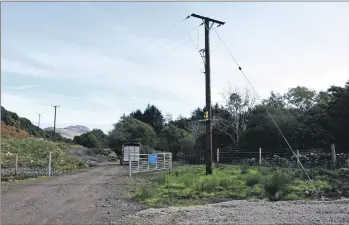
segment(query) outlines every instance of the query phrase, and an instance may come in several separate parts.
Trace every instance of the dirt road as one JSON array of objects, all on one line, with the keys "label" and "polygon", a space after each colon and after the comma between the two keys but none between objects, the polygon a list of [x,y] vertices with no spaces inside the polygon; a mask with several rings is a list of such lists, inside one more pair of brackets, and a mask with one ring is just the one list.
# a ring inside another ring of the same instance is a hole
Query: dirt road
[{"label": "dirt road", "polygon": [[146,208],[130,200],[127,196],[127,191],[132,188],[127,176],[127,169],[120,166],[115,163],[102,163],[102,164],[90,170],[48,179],[25,182],[24,184],[10,185],[7,190],[2,191],[1,200],[1,225],[20,224],[109,224],[113,221],[118,220],[121,216],[133,213]]}]

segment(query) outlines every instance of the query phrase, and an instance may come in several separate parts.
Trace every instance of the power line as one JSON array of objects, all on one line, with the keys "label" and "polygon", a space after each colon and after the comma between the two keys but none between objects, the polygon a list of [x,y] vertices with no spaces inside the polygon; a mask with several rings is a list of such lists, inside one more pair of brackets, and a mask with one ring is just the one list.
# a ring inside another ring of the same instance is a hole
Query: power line
[{"label": "power line", "polygon": [[170,32],[172,30],[178,27],[182,22],[186,21],[189,17],[190,16],[186,17],[186,18],[182,20],[178,23],[171,27],[167,30],[166,31],[161,33],[160,35],[155,35],[157,36],[151,39],[152,41],[150,42],[156,42],[162,35],[163,37],[165,33],[166,34]]},{"label": "power line", "polygon": [[[188,32],[187,31],[188,38],[189,36],[190,41],[195,49],[197,50],[200,55],[200,58],[202,59],[204,66],[205,64],[204,55],[203,51],[199,49],[199,32],[198,33],[198,47],[197,47],[191,37],[190,33]],[[199,27],[203,25],[205,23],[201,23],[198,27],[197,25],[198,29],[198,31],[199,31]]]},{"label": "power line", "polygon": [[[170,46],[182,39],[181,37],[179,40],[175,41],[174,40],[178,38],[178,36],[174,38],[173,38],[166,43],[161,47],[158,49],[165,49],[165,48]],[[138,63],[142,61],[147,58],[152,58],[148,56],[143,56],[145,57],[140,58],[140,60],[137,60],[136,63]],[[186,31],[186,33],[190,32],[197,29],[197,28],[201,25],[197,26],[193,28],[188,31]]]},{"label": "power line", "polygon": [[[152,58],[152,60],[156,59],[164,55],[165,53],[166,55],[166,51],[165,51],[160,54],[156,54],[158,55],[153,54],[152,57],[143,57],[142,59],[148,58]],[[174,42],[172,41],[170,41],[163,46],[162,48],[165,48],[170,46],[182,39],[184,38],[181,38]],[[193,40],[188,40],[190,41],[185,42],[182,44],[178,46],[177,45],[177,49],[182,47],[190,43]],[[147,64],[143,63],[144,64],[140,64],[137,68],[134,69],[140,69],[151,65]],[[192,31],[200,26],[199,24],[198,26],[197,26],[189,31],[186,31],[187,33],[191,31]],[[200,35],[203,36],[203,35],[204,34]],[[113,78],[116,79],[118,78]],[[156,52],[155,50],[154,52]]]},{"label": "power line", "polygon": [[[177,49],[182,47],[192,42],[190,41],[186,41],[188,42],[185,42],[182,44],[178,46],[177,45]],[[161,53],[163,54],[156,55],[155,59],[154,57],[153,60],[158,58],[164,55],[164,53],[167,53],[165,52]],[[146,64],[141,65],[139,68],[142,68],[148,65]]]},{"label": "power line", "polygon": [[[261,97],[260,97],[250,81],[247,76],[244,72],[241,67],[238,63],[234,56],[233,56],[231,52],[226,45],[224,41],[223,41],[218,33],[214,27],[213,31],[214,30],[219,39],[222,43],[228,52],[242,74],[250,86],[253,91],[260,101],[262,101]],[[295,153],[289,142],[279,127],[271,114],[268,109],[264,104],[262,104],[266,111],[268,115],[274,124],[288,146],[291,151],[292,151],[293,155],[295,155]],[[306,174],[309,180],[312,181],[301,162],[299,160],[299,163],[303,170]]]},{"label": "power line", "polygon": [[[163,32],[160,33],[151,39],[146,46],[148,46],[148,48],[151,44],[152,45],[156,42],[162,37],[166,34],[178,27],[178,26],[186,20],[189,18],[187,16],[186,18],[182,20],[178,23],[172,26],[168,29]],[[137,49],[130,54],[130,55],[134,55],[142,50],[138,48],[139,49]]]}]

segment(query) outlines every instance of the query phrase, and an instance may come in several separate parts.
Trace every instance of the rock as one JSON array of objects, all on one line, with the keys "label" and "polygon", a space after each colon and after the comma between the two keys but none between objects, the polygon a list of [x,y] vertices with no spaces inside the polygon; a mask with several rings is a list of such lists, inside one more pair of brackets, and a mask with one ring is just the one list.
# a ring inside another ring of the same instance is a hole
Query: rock
[{"label": "rock", "polygon": [[280,199],[280,193],[278,191],[275,195],[275,199],[278,200]]},{"label": "rock", "polygon": [[305,193],[307,195],[309,195],[310,194],[308,190],[306,190]]}]

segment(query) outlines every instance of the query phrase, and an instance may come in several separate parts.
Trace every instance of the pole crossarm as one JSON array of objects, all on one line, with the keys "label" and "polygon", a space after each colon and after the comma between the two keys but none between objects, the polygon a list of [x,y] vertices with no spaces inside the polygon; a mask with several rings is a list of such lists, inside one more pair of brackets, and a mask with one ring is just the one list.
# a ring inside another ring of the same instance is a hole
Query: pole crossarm
[{"label": "pole crossarm", "polygon": [[191,16],[194,17],[204,20],[207,20],[214,23],[218,24],[220,26],[225,24],[225,22],[219,21],[214,19],[210,19],[212,18],[202,16],[192,13]]}]

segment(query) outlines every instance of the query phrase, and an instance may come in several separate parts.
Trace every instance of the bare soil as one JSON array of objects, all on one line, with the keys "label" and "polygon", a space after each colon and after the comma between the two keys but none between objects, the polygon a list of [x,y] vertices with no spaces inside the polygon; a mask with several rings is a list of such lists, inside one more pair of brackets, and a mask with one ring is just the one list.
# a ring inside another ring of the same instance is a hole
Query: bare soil
[{"label": "bare soil", "polygon": [[68,174],[61,176],[29,181],[23,181],[17,184],[11,184],[2,186],[1,201],[1,225],[20,224],[109,224],[123,216],[129,214],[145,209],[145,207],[131,200],[128,193],[134,188],[127,175],[127,167],[122,167],[116,163],[104,162],[94,168],[80,172]]}]

